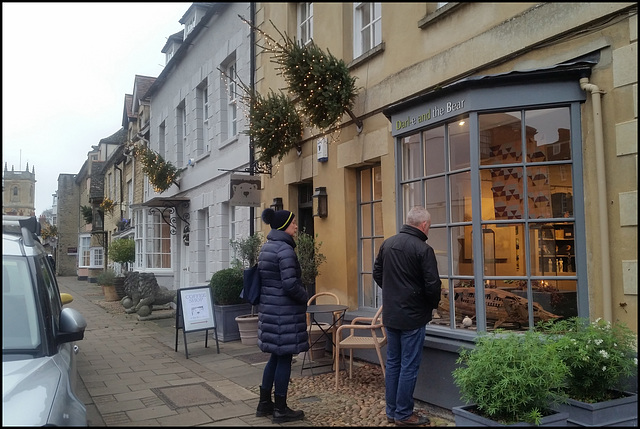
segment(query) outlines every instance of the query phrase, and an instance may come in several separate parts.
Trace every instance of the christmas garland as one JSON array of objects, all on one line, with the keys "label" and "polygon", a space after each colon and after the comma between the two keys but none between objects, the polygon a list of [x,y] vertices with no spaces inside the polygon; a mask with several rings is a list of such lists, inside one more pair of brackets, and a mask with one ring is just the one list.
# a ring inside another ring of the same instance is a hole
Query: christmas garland
[{"label": "christmas garland", "polygon": [[141,162],[143,167],[143,172],[148,176],[149,180],[153,187],[155,192],[161,193],[169,189],[173,183],[179,187],[179,184],[176,182],[179,176],[185,169],[179,169],[169,162],[165,160],[162,156],[148,147],[142,144],[134,144],[131,150],[132,155]]},{"label": "christmas garland", "polygon": [[[357,120],[351,111],[357,95],[354,77],[350,76],[348,68],[343,60],[339,60],[330,53],[326,53],[312,42],[304,46],[276,29],[285,42],[280,43],[239,15],[241,20],[263,36],[268,46],[259,46],[267,53],[272,54],[273,62],[279,65],[279,74],[283,76],[288,86],[288,91],[296,97],[303,117],[312,125],[322,129],[332,128],[346,112],[361,128],[361,121]],[[270,163],[272,155],[280,160],[294,147],[298,147],[303,131],[303,124],[293,103],[285,94],[275,94],[271,89],[266,97],[256,93],[244,85],[240,85],[245,93],[243,99],[250,108],[250,123],[247,133],[253,140],[258,152],[258,160]]]},{"label": "christmas garland", "polygon": [[270,91],[266,97],[252,91],[244,85],[240,84],[245,94],[242,98],[249,107],[249,128],[245,133],[251,136],[256,149],[256,161],[264,165],[270,165],[273,156],[279,161],[293,148],[298,146],[303,132],[303,126],[294,105],[285,94]]},{"label": "christmas garland", "polygon": [[115,202],[109,198],[105,198],[100,205],[104,212],[113,213],[113,211],[115,207]]}]

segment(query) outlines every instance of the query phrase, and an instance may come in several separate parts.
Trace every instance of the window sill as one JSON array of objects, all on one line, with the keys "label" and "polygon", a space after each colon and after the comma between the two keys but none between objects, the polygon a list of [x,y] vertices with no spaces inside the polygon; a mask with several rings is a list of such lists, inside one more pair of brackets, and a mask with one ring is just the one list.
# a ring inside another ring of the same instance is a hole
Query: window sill
[{"label": "window sill", "polygon": [[374,57],[383,52],[385,47],[385,43],[383,42],[351,61],[347,66],[350,69],[358,66]]},{"label": "window sill", "polygon": [[463,2],[451,2],[433,12],[428,14],[418,21],[418,28],[422,29],[442,19],[447,16],[453,11],[464,4]]}]

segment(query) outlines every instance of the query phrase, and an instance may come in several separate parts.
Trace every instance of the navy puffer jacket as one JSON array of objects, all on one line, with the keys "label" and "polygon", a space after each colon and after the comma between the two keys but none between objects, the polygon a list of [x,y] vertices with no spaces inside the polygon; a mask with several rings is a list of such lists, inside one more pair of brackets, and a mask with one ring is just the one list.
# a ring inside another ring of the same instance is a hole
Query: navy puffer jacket
[{"label": "navy puffer jacket", "polygon": [[267,236],[267,241],[262,247],[258,260],[258,265],[262,282],[259,310],[258,337],[258,346],[263,352],[272,353],[277,355],[296,354],[309,350],[306,314],[308,296],[307,292],[301,281],[301,269],[295,250],[296,243],[291,236],[285,232],[272,229]]}]

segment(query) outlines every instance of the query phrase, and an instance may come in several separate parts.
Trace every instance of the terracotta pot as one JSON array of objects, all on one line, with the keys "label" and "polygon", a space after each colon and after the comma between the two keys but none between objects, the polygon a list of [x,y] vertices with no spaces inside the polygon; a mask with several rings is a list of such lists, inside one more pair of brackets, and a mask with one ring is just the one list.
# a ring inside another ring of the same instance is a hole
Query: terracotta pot
[{"label": "terracotta pot", "polygon": [[258,316],[249,314],[250,315],[241,315],[236,317],[235,320],[237,322],[241,340],[242,344],[247,345],[257,345],[258,339]]},{"label": "terracotta pot", "polygon": [[120,299],[117,292],[116,287],[115,285],[102,285],[102,288],[105,299],[105,301],[119,301]]}]

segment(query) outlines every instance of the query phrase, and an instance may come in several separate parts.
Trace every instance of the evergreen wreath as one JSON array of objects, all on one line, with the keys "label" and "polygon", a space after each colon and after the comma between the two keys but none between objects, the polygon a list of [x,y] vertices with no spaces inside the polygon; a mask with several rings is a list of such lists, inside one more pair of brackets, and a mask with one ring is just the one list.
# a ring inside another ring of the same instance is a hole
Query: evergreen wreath
[{"label": "evergreen wreath", "polygon": [[298,147],[303,131],[302,123],[293,103],[286,95],[270,90],[266,97],[250,89],[241,83],[240,85],[245,93],[242,98],[245,104],[249,106],[249,129],[244,132],[251,137],[256,151],[256,161],[264,165],[270,166],[273,156],[279,161],[294,147]]},{"label": "evergreen wreath", "polygon": [[289,91],[296,94],[302,107],[302,112],[312,125],[322,129],[328,128],[336,124],[345,112],[361,126],[351,110],[357,95],[355,83],[356,78],[350,76],[348,68],[344,61],[336,58],[330,52],[326,53],[312,41],[306,45],[302,44],[279,31],[271,21],[270,22],[285,42],[279,43],[267,34],[256,27],[240,15],[243,21],[263,36],[269,46],[259,46],[266,52],[271,54],[274,62],[279,65],[279,74],[283,76],[288,86]]},{"label": "evergreen wreath", "polygon": [[161,193],[170,188],[172,184],[179,185],[176,181],[185,168],[179,169],[169,162],[165,160],[162,156],[148,147],[142,144],[134,144],[131,150],[132,155],[141,162],[143,166],[143,172],[148,176],[149,180],[153,187],[155,192]]}]

